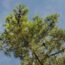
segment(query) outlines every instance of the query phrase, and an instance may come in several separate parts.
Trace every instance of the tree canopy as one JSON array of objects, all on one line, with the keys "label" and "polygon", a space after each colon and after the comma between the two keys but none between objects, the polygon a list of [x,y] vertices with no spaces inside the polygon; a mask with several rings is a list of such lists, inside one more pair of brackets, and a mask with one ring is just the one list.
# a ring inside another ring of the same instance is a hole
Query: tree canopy
[{"label": "tree canopy", "polygon": [[36,16],[31,19],[33,20],[29,20],[28,15],[28,8],[26,6],[21,5],[17,6],[10,15],[6,17],[6,19],[4,27],[5,27],[4,32],[0,34],[0,47],[3,52],[7,55],[10,56],[12,52],[14,56],[14,57],[19,58],[20,58],[21,62],[21,65],[65,65],[65,57],[64,59],[65,54],[64,53],[65,47],[64,43],[65,45],[65,31],[57,26],[56,23],[57,25],[59,15],[58,14],[54,14],[44,17],[46,18],[39,17],[41,16]]}]

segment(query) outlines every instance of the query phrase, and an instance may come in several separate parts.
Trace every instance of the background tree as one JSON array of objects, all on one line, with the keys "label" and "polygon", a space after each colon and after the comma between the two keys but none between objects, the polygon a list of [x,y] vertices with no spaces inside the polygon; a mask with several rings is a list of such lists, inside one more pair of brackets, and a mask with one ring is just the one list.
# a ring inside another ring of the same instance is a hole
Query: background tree
[{"label": "background tree", "polygon": [[56,24],[58,21],[58,14],[54,14],[50,15],[45,18],[44,19],[38,16],[36,16],[32,19],[34,20],[29,20],[28,17],[28,8],[24,6],[20,5],[15,9],[14,8],[13,13],[6,18],[6,21],[4,27],[5,25],[5,29],[4,31],[0,36],[0,46],[1,50],[3,50],[6,55],[10,56],[12,52],[13,54],[16,58],[20,58],[21,62],[22,65],[63,65],[65,64],[64,60],[65,62],[65,58],[63,57],[64,55],[62,57],[62,54],[64,54],[65,47],[64,42],[65,44],[65,31],[57,26]]}]

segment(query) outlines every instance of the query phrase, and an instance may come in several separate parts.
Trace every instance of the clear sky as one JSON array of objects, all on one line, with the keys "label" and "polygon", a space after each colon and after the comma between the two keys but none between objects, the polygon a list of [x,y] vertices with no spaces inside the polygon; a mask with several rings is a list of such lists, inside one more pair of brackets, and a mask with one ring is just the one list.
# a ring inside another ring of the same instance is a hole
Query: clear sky
[{"label": "clear sky", "polygon": [[[65,28],[65,0],[0,0],[0,33],[4,30],[3,25],[5,21],[6,16],[10,14],[10,13],[17,4],[20,3],[26,5],[29,9],[29,18],[31,19],[33,15],[36,15],[37,14],[43,17],[49,14],[56,13],[60,14],[60,16],[59,21],[60,21],[58,25],[60,26],[58,27]],[[15,57],[10,57],[12,58],[7,57],[2,53],[0,53],[0,65],[19,65],[19,60],[14,58]]]}]

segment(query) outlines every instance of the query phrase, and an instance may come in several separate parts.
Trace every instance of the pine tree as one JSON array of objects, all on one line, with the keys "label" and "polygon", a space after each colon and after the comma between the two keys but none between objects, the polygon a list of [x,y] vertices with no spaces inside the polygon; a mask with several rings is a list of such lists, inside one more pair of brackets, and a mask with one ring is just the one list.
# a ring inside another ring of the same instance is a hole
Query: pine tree
[{"label": "pine tree", "polygon": [[65,39],[65,32],[64,30],[60,28],[56,25],[58,21],[58,16],[60,15],[56,14],[53,14],[46,17],[44,19],[39,16],[32,17],[34,18],[31,20],[28,19],[28,8],[25,6],[20,5],[15,9],[14,9],[11,15],[7,16],[6,21],[4,26],[5,28],[4,32],[0,35],[0,47],[2,51],[4,51],[5,54],[10,56],[12,52],[14,56],[14,57],[19,58],[20,58],[21,62],[21,65],[63,65],[65,64],[64,60],[65,61],[64,55],[65,57],[65,55],[62,54],[64,54],[65,46],[64,47]]}]

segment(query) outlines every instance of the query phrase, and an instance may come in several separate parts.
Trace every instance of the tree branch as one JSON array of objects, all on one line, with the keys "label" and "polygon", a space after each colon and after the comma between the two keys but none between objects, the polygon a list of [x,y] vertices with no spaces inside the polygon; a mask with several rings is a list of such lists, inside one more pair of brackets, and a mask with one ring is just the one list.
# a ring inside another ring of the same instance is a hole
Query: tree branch
[{"label": "tree branch", "polygon": [[32,50],[31,46],[30,49],[31,49],[33,54],[34,54],[35,58],[37,59],[40,64],[40,65],[44,65],[43,64],[40,60],[37,55],[34,51],[35,50]]},{"label": "tree branch", "polygon": [[59,51],[52,54],[49,56],[55,56],[57,54],[64,52],[65,49],[61,49],[63,50],[59,50]]},{"label": "tree branch", "polygon": [[34,51],[33,53],[40,64],[40,65],[44,65],[43,64],[38,57]]}]

